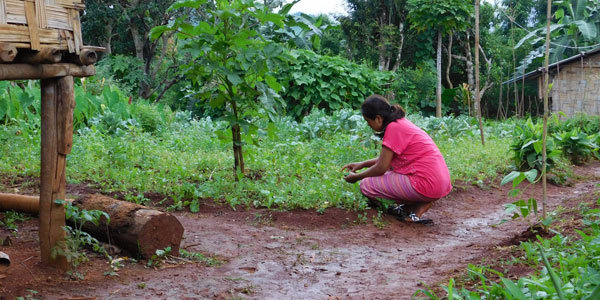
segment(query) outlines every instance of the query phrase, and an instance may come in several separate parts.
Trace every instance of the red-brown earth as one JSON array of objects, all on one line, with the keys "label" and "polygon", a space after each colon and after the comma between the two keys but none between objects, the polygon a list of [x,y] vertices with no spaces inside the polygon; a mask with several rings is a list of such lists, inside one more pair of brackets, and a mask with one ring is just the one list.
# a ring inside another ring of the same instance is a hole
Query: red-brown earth
[{"label": "red-brown earth", "polygon": [[[523,221],[511,221],[495,227],[505,217],[503,205],[516,200],[507,196],[510,186],[499,187],[496,181],[485,188],[473,187],[457,188],[447,197],[438,201],[426,215],[436,222],[433,226],[406,224],[384,215],[385,226],[381,229],[374,225],[375,210],[368,210],[365,218],[341,209],[328,209],[323,214],[303,210],[282,212],[259,209],[237,209],[205,203],[199,213],[179,212],[175,214],[186,228],[181,248],[218,258],[223,263],[217,266],[190,263],[176,264],[166,263],[157,269],[144,267],[146,262],[128,263],[114,276],[103,275],[109,268],[107,261],[88,253],[91,260],[76,271],[86,276],[84,280],[72,281],[59,272],[43,266],[40,261],[37,226],[39,222],[35,218],[20,224],[16,235],[0,229],[0,238],[10,236],[11,244],[0,249],[10,255],[13,264],[0,274],[0,300],[30,295],[34,289],[36,299],[409,299],[417,290],[442,282],[457,274],[469,264],[496,260],[497,249],[517,242],[528,225]],[[583,167],[576,167],[574,172],[578,177],[571,186],[548,186],[548,208],[573,207],[573,203],[598,199],[600,178],[600,162],[595,162]],[[525,198],[531,196],[541,200],[541,186],[527,188]],[[76,194],[82,191],[81,186],[69,186],[69,193]],[[9,187],[3,192],[19,192],[20,186]]]}]

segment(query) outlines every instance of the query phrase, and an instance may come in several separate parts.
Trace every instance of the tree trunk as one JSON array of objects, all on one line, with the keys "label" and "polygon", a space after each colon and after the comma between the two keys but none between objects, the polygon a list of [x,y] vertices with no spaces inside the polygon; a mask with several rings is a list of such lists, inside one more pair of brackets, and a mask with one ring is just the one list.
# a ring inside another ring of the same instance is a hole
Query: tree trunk
[{"label": "tree trunk", "polygon": [[234,116],[236,123],[232,125],[232,135],[234,158],[234,177],[237,182],[238,178],[238,170],[243,174],[245,173],[244,166],[243,153],[241,137],[241,129],[238,123],[238,111],[237,104],[233,100],[232,105]]},{"label": "tree trunk", "polygon": [[134,45],[136,54],[136,57],[141,60],[144,61],[143,48],[144,45],[143,38],[139,32],[139,29],[133,20],[129,23],[129,27]]},{"label": "tree trunk", "polygon": [[448,63],[446,71],[446,78],[449,88],[452,89],[453,87],[453,85],[450,79],[450,74],[452,62],[452,48],[453,38],[453,34],[450,34],[449,36],[448,55]]},{"label": "tree trunk", "polygon": [[386,63],[387,59],[385,41],[384,29],[384,25],[385,13],[384,13],[379,22],[380,32],[378,46],[379,59],[378,66],[378,70],[381,71],[386,71]]},{"label": "tree trunk", "polygon": [[479,17],[480,0],[475,0],[475,88],[476,94],[475,109],[477,114],[479,125],[482,145],[485,145],[485,141],[483,129],[481,110],[480,79],[479,45],[480,39]]},{"label": "tree trunk", "polygon": [[111,44],[113,36],[112,30],[113,32],[113,27],[112,22],[107,22],[106,27],[105,25],[105,30],[108,34],[107,39],[104,45],[103,45],[106,50],[105,54],[110,55],[112,52],[112,48]]},{"label": "tree trunk", "polygon": [[437,78],[436,101],[436,117],[442,117],[442,85],[441,83],[442,77],[442,34],[441,30],[438,30],[437,45],[437,57],[436,62]]},{"label": "tree trunk", "polygon": [[398,51],[396,59],[392,72],[396,72],[399,67],[400,67],[402,55],[404,40],[404,23],[401,22],[399,25],[400,43],[399,41]]}]

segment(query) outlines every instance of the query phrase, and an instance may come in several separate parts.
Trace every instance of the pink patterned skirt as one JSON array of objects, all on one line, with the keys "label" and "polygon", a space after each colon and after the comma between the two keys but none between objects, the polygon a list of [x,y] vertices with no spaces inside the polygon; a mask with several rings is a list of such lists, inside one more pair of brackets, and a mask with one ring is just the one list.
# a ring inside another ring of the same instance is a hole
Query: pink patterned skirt
[{"label": "pink patterned skirt", "polygon": [[408,176],[391,171],[387,171],[384,175],[364,178],[360,183],[361,192],[368,198],[381,198],[393,200],[400,204],[406,204],[435,201],[436,199],[429,198],[417,192],[413,187]]}]

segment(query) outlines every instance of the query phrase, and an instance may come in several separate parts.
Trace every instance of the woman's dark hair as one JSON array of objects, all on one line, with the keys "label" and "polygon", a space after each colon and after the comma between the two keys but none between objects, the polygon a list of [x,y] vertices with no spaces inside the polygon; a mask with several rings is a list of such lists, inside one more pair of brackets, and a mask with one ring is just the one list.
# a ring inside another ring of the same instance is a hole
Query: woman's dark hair
[{"label": "woman's dark hair", "polygon": [[399,105],[391,105],[388,100],[384,97],[380,95],[375,94],[370,96],[362,103],[361,108],[362,115],[367,118],[371,119],[375,119],[378,114],[383,118],[383,128],[382,132],[375,134],[380,137],[383,137],[386,128],[388,124],[392,122],[405,117],[406,113],[404,109]]}]

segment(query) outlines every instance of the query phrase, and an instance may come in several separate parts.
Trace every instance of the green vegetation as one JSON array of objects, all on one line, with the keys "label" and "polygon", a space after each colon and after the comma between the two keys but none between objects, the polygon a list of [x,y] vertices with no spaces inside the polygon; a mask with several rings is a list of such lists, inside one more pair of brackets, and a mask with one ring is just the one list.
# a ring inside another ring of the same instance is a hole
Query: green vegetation
[{"label": "green vegetation", "polygon": [[[89,126],[78,128],[72,152],[68,158],[67,181],[89,183],[105,193],[119,192],[136,202],[145,202],[144,193],[155,192],[165,196],[164,204],[173,209],[188,207],[196,212],[200,202],[213,201],[236,207],[262,207],[283,209],[302,208],[324,209],[330,207],[341,207],[349,209],[361,209],[367,206],[357,186],[343,183],[340,168],[345,163],[378,156],[379,144],[359,113],[351,110],[338,110],[330,116],[316,108],[300,122],[288,117],[277,117],[274,121],[264,118],[254,118],[252,122],[258,126],[244,137],[249,168],[237,184],[230,171],[231,159],[227,154],[230,148],[231,133],[226,121],[215,121],[210,118],[192,119],[188,112],[169,113],[158,107],[148,109],[147,115],[158,114],[164,116],[156,122],[156,131],[148,132],[140,119],[141,110],[133,111],[124,98],[120,101],[102,103],[104,112],[88,120]],[[489,132],[504,132],[503,136],[489,139],[492,147],[484,148],[474,141],[472,120],[463,118],[425,118],[416,115],[408,117],[433,135],[446,157],[454,180],[471,184],[494,179],[498,172],[504,172],[509,162],[507,151],[509,126],[499,123],[490,123]],[[14,135],[20,128],[18,123],[0,128],[0,140],[11,140],[0,147],[6,155],[0,163],[0,173],[6,175],[39,176],[39,135]],[[119,94],[118,90],[111,90],[115,94]]]},{"label": "green vegetation", "polygon": [[[513,153],[513,159],[517,169],[523,171],[523,170],[536,169],[541,173],[543,160],[542,155],[543,140],[542,139],[542,121],[534,123],[530,117],[523,125],[516,127],[516,132],[510,147]],[[546,143],[547,155],[547,164],[546,168],[550,172],[554,166],[556,158],[560,155],[561,151],[555,144],[554,140],[549,137]]]},{"label": "green vegetation", "polygon": [[110,260],[110,256],[97,239],[93,237],[88,233],[83,230],[83,226],[87,223],[92,223],[98,227],[101,218],[105,218],[107,224],[110,220],[108,214],[102,211],[94,210],[89,211],[80,209],[69,202],[62,200],[56,200],[55,203],[65,206],[65,213],[67,221],[71,222],[74,225],[63,227],[67,234],[66,240],[52,249],[52,256],[56,257],[57,255],[64,256],[74,269],[71,272],[72,276],[78,279],[83,279],[83,275],[77,271],[77,267],[83,263],[89,260],[84,251],[82,251],[84,247],[89,247],[94,251],[103,255]]},{"label": "green vegetation", "polygon": [[4,228],[10,231],[16,232],[18,231],[18,227],[17,223],[22,222],[23,222],[29,219],[30,218],[26,215],[22,213],[11,211],[6,211],[0,215],[0,228]]},{"label": "green vegetation", "polygon": [[340,57],[332,57],[319,55],[311,51],[301,50],[292,50],[290,54],[292,58],[287,68],[284,68],[278,76],[280,82],[284,83],[284,91],[281,96],[287,100],[288,114],[297,117],[302,117],[306,115],[313,109],[322,109],[329,113],[344,108],[357,108],[365,98],[374,93],[384,94],[386,86],[390,85],[392,77],[391,73],[375,71],[363,65],[358,65]]},{"label": "green vegetation", "polygon": [[[599,241],[600,237],[600,209],[597,208],[600,203],[600,198],[593,208],[586,204],[581,206],[584,230],[576,230],[575,236],[569,236],[553,231],[557,234],[551,238],[542,238],[538,236],[537,241],[524,242],[519,247],[519,251],[523,253],[522,257],[516,257],[510,264],[520,263],[532,269],[532,273],[515,281],[507,278],[511,274],[506,274],[488,267],[469,265],[467,275],[464,286],[459,286],[455,280],[451,279],[448,285],[443,287],[448,299],[580,299],[591,300],[600,298],[600,278],[599,274],[600,266],[600,245]],[[416,293],[424,295],[431,299],[443,299],[433,292],[422,290]]]}]

